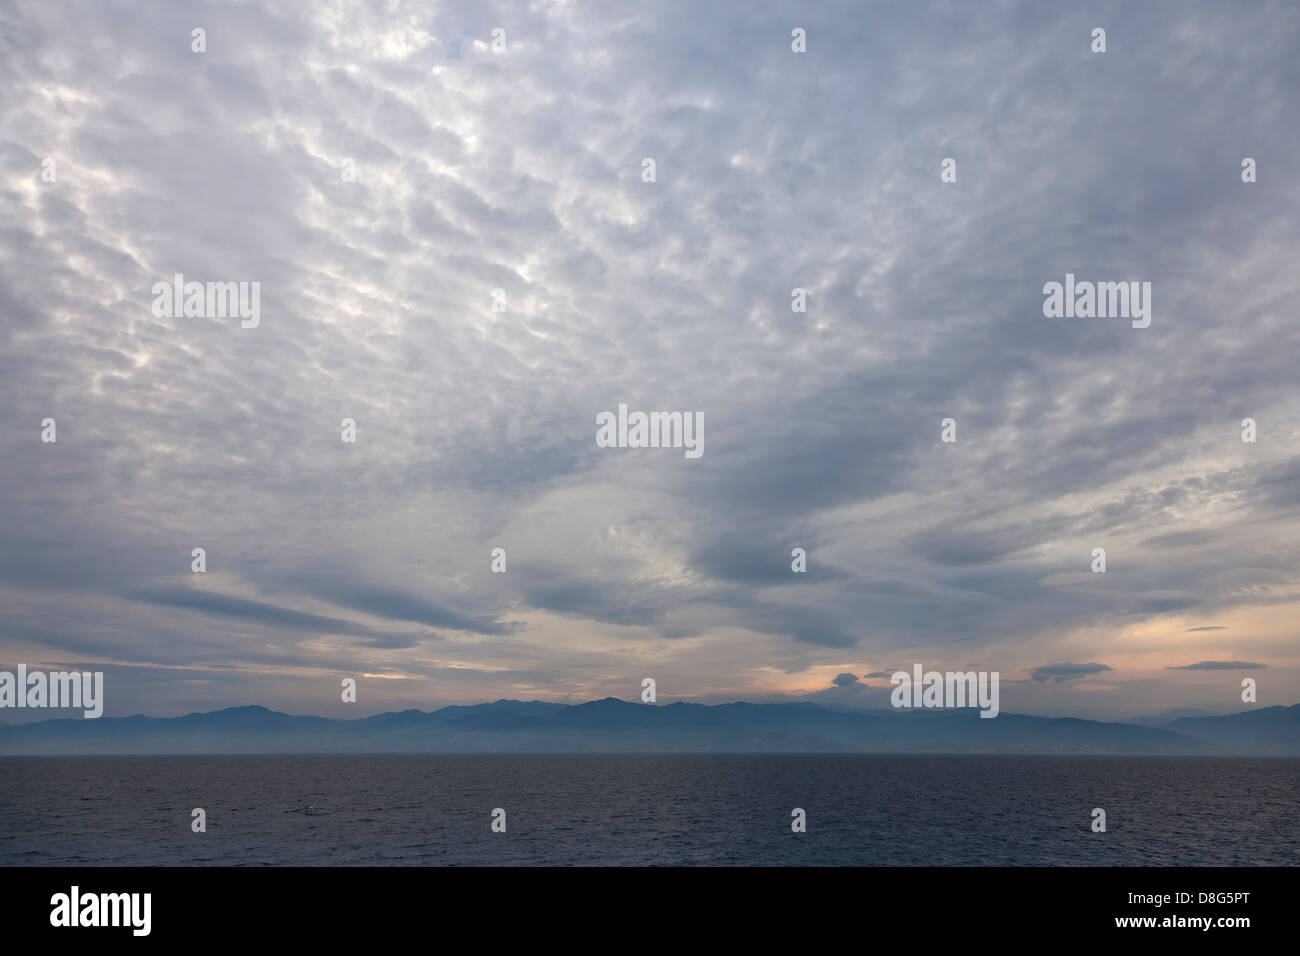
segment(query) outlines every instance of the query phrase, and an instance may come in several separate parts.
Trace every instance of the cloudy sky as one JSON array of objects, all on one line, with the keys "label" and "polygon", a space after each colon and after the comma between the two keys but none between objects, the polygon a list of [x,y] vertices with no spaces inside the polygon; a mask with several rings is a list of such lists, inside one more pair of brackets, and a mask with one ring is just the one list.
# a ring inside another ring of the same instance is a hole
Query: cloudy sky
[{"label": "cloudy sky", "polygon": [[[913,665],[1001,671],[1003,711],[1118,718],[1179,708],[1239,711],[1241,677],[1257,678],[1261,704],[1295,704],[1300,666],[1300,227],[1300,9],[1293,4],[537,3],[19,3],[0,4],[0,666],[104,670],[108,714],[175,714],[245,703],[336,717],[495,699],[636,699],[649,675],[663,700],[810,699],[860,706],[887,705],[888,672]],[[1151,281],[1152,321],[1044,318],[1043,285],[1065,278]],[[596,415],[619,406],[702,414],[705,452],[596,447]],[[259,281],[261,319],[155,317],[152,285],[179,272],[191,281]],[[358,679],[358,704],[340,702],[340,680]],[[807,549],[807,573],[790,571],[794,547]],[[193,548],[206,549],[207,573],[191,573]],[[1106,28],[1106,53],[1091,52],[1093,27]],[[489,570],[495,547],[507,551],[507,573]],[[957,442],[939,441],[945,417],[957,421]],[[793,288],[807,290],[807,312],[791,311]],[[807,53],[792,52],[792,29],[806,30]],[[1257,182],[1242,182],[1242,158],[1256,160]]]}]

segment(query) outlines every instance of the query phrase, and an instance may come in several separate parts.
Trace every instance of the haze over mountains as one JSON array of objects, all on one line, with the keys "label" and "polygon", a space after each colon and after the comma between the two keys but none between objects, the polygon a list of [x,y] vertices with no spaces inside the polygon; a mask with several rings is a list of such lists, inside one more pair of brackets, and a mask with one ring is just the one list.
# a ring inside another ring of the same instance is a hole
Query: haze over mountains
[{"label": "haze over mountains", "polygon": [[1003,714],[994,719],[981,719],[977,710],[849,710],[804,703],[757,704],[740,702],[712,706],[683,702],[654,706],[608,698],[575,705],[505,699],[473,706],[449,706],[428,713],[414,709],[350,720],[283,714],[255,705],[176,717],[71,718],[0,727],[0,755],[72,755],[252,753],[761,752],[1218,754],[1223,755],[1300,755],[1300,705],[1266,707],[1222,717],[1177,717],[1160,726]]}]

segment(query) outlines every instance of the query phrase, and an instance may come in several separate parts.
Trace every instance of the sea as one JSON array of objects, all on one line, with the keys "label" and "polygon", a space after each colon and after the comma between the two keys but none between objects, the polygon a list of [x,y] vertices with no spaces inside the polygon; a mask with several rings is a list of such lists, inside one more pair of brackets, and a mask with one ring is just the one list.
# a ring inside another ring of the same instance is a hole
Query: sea
[{"label": "sea", "polygon": [[[56,757],[0,757],[0,865],[382,866],[1262,866],[1300,866],[1300,758],[1095,756],[863,755],[367,755]],[[205,831],[194,832],[195,808],[204,810]],[[1097,808],[1105,812],[1105,832],[1094,830]]]}]

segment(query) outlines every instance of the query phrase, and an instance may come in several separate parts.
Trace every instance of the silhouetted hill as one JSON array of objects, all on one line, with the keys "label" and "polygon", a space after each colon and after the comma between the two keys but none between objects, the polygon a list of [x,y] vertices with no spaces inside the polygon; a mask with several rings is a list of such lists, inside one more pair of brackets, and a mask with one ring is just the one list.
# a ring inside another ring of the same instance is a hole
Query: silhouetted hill
[{"label": "silhouetted hill", "polygon": [[1188,708],[1167,711],[1159,714],[1128,718],[1123,722],[1139,726],[1152,727],[1166,727],[1176,719],[1183,717],[1213,717],[1222,715],[1209,710]]},{"label": "silhouetted hill", "polygon": [[575,705],[504,700],[472,706],[450,706],[429,713],[413,709],[350,720],[288,715],[253,705],[166,719],[146,717],[53,720],[0,727],[0,754],[314,753],[486,752],[894,752],[1180,754],[1300,754],[1300,706],[1266,708],[1224,717],[1183,717],[1162,728],[1068,718],[1049,718],[1006,713],[983,720],[975,709],[876,711],[832,709],[809,703],[757,704],[742,702],[711,706],[689,703],[650,705],[608,698]]},{"label": "silhouetted hill", "polygon": [[1182,717],[1168,724],[1165,729],[1214,745],[1225,750],[1245,749],[1252,753],[1271,754],[1297,754],[1297,740],[1300,736],[1300,703],[1289,707],[1273,706],[1222,717]]}]

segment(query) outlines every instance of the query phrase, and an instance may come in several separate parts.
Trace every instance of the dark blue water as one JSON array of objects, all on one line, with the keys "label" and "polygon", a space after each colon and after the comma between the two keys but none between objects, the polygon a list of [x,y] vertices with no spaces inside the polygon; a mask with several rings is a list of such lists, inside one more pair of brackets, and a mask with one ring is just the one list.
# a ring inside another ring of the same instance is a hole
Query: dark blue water
[{"label": "dark blue water", "polygon": [[[1300,865],[1300,759],[1164,757],[815,755],[396,756],[0,758],[0,865],[578,865]],[[191,809],[207,810],[207,833],[191,833]],[[1106,809],[1108,833],[1091,832],[1092,808]],[[791,809],[807,811],[807,833],[791,833]],[[506,834],[491,832],[491,811],[506,809]]]}]

